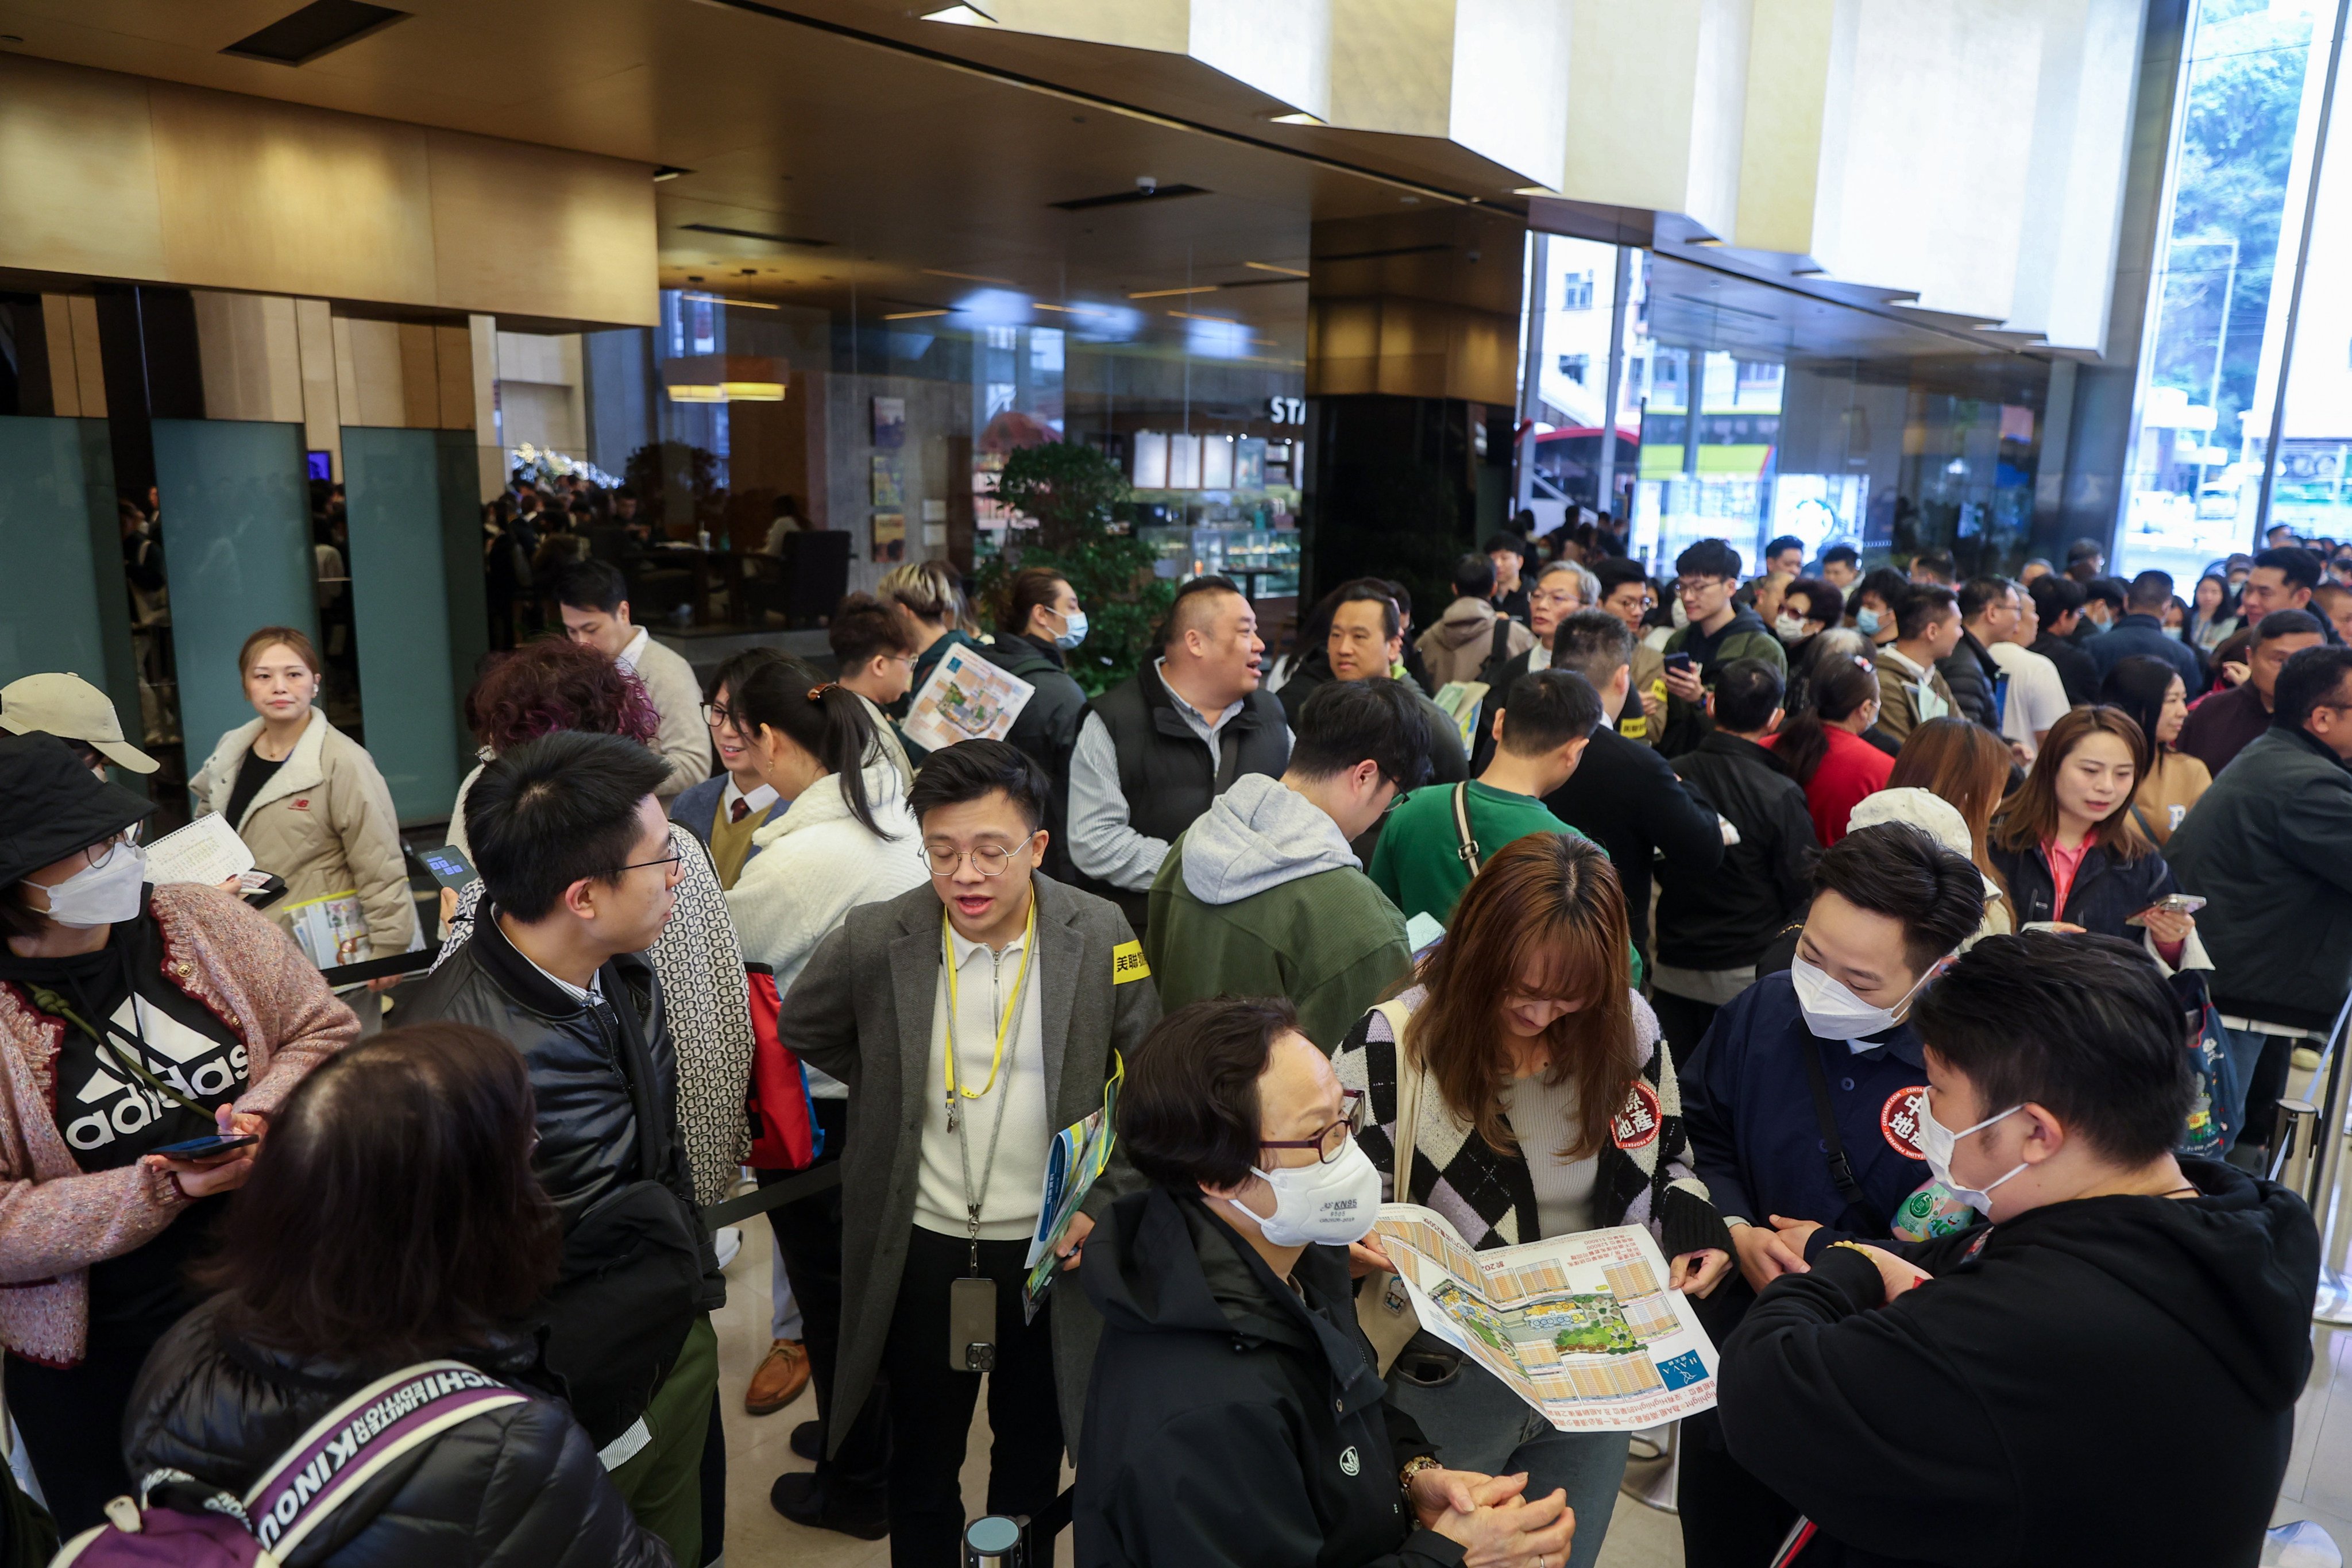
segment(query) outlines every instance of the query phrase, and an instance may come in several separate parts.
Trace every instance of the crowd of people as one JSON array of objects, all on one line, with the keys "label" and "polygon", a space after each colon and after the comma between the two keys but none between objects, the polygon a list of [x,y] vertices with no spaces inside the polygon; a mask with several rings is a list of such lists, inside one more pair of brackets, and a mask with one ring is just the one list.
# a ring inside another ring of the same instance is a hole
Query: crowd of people
[{"label": "crowd of people", "polygon": [[[1692,1567],[1897,1563],[2252,1563],[2286,1458],[2319,1246],[2309,1210],[2261,1174],[2294,1053],[2325,1043],[2352,982],[2352,556],[2284,542],[2216,567],[2184,603],[2162,572],[2113,581],[2095,543],[2010,579],[1773,540],[1756,575],[1724,540],[1692,544],[1663,584],[1591,526],[1542,547],[1504,532],[1454,567],[1451,601],[1417,636],[1404,587],[1368,577],[1332,587],[1272,666],[1253,602],[1222,576],[1184,582],[1140,669],[1096,694],[1072,670],[1087,609],[1050,568],[1014,574],[985,632],[963,579],[940,562],[901,564],[829,617],[825,660],[755,647],[700,678],[640,619],[625,563],[591,550],[535,561],[562,629],[493,654],[464,705],[478,751],[447,824],[473,879],[419,909],[382,773],[317,705],[322,664],[303,632],[260,627],[237,658],[257,719],[222,737],[192,788],[286,885],[262,912],[241,888],[149,880],[140,826],[154,805],[108,774],[152,769],[99,691],[60,674],[0,689],[0,1321],[8,1404],[48,1510],[68,1536],[247,1497],[312,1425],[392,1389],[478,1395],[334,1503],[331,1529],[291,1501],[296,1563],[422,1563],[459,1532],[482,1561],[709,1564],[727,1539],[716,1309],[740,1233],[702,1215],[743,1189],[805,1178],[746,1163],[772,1117],[805,1117],[806,1168],[839,1180],[772,1205],[771,1342],[741,1398],[760,1416],[814,1394],[771,1502],[797,1523],[889,1543],[901,1568],[961,1563],[967,1438],[986,1377],[989,1512],[1073,1523],[1084,1568],[1279,1563],[1590,1568],[1628,1466],[1624,1433],[1565,1433],[1439,1336],[1417,1333],[1384,1371],[1357,1321],[1393,1266],[1372,1230],[1383,1200],[1429,1206],[1479,1252],[1619,1225],[1643,1227],[1721,1352],[1718,1407],[1683,1423],[1678,1518]],[[915,689],[957,647],[1034,688],[1009,733],[928,752],[901,730]],[[1056,1133],[1110,1104],[1117,1142],[1042,1272],[1029,1263]],[[2186,1402],[2210,1457],[2191,1520],[2162,1505]],[[427,946],[430,972],[331,990],[324,969]],[[801,1075],[795,1106],[746,1103],[763,1051]]]}]

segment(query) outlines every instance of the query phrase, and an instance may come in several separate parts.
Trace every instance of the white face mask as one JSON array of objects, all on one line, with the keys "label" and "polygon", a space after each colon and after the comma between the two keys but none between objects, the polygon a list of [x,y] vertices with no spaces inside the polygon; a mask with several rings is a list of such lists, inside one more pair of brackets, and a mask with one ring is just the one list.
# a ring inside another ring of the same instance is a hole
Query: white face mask
[{"label": "white face mask", "polygon": [[1228,1201],[1228,1210],[1249,1215],[1269,1243],[1280,1247],[1312,1245],[1344,1246],[1361,1239],[1372,1230],[1381,1203],[1381,1173],[1352,1138],[1336,1160],[1269,1171],[1252,1168],[1272,1189],[1276,1202],[1274,1215],[1261,1217],[1237,1201]]},{"label": "white face mask", "polygon": [[1775,634],[1782,642],[1794,643],[1804,636],[1804,621],[1802,617],[1784,611],[1776,616],[1774,624]]},{"label": "white face mask", "polygon": [[1685,629],[1689,624],[1688,615],[1678,594],[1670,602],[1670,616],[1673,627],[1677,630]]},{"label": "white face mask", "polygon": [[[1864,1001],[1821,968],[1800,956],[1792,959],[1790,973],[1807,1026],[1818,1037],[1854,1043],[1897,1027],[1901,1013],[1924,984],[1942,969],[1940,961],[1890,1008],[1878,1006]],[[1855,1043],[1856,1050],[1871,1047]]]},{"label": "white face mask", "polygon": [[2023,1108],[2019,1104],[1958,1132],[1944,1128],[1935,1118],[1928,1097],[1922,1095],[1919,1106],[1918,1144],[1933,1176],[1961,1202],[1990,1218],[1990,1192],[2027,1168],[2027,1162],[2021,1162],[1980,1190],[1961,1186],[1953,1173],[1950,1162],[1958,1140],[1990,1127]]},{"label": "white face mask", "polygon": [[1073,649],[1081,644],[1087,635],[1089,624],[1084,610],[1073,610],[1065,616],[1066,629],[1053,639],[1056,647],[1065,650]]},{"label": "white face mask", "polygon": [[63,881],[47,888],[49,918],[59,925],[84,929],[110,925],[135,918],[141,907],[140,889],[145,879],[146,860],[143,847],[127,844],[115,847],[107,859],[98,865],[86,867]]}]

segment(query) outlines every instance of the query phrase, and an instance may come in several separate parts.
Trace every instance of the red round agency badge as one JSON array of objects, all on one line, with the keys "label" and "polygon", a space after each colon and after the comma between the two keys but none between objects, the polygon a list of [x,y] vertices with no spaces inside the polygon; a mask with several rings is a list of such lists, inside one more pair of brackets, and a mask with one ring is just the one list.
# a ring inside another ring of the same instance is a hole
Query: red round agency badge
[{"label": "red round agency badge", "polygon": [[1662,1115],[1659,1097],[1655,1089],[1644,1080],[1637,1078],[1632,1084],[1624,1105],[1612,1116],[1611,1125],[1612,1140],[1619,1149],[1628,1151],[1647,1147],[1657,1140],[1662,1130]]},{"label": "red round agency badge", "polygon": [[1898,1089],[1884,1102],[1880,1119],[1882,1132],[1890,1147],[1906,1158],[1923,1161],[1925,1157],[1919,1141],[1920,1121],[1927,1089],[1923,1084]]}]

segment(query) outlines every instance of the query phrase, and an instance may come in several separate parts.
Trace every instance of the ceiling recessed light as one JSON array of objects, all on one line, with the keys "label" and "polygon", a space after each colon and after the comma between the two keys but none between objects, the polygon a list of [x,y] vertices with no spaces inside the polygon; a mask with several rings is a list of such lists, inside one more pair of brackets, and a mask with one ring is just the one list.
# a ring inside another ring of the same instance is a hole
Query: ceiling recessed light
[{"label": "ceiling recessed light", "polygon": [[924,15],[921,20],[952,25],[992,27],[999,25],[994,19],[969,4],[958,4]]},{"label": "ceiling recessed light", "polygon": [[1139,300],[1191,295],[1218,291],[1220,285],[1215,284],[1129,292],[1128,297],[1132,300]]},{"label": "ceiling recessed light", "polygon": [[950,311],[942,308],[936,308],[889,313],[885,314],[880,318],[886,321],[898,321],[949,315]]},{"label": "ceiling recessed light", "polygon": [[1510,194],[1522,196],[1559,198],[1561,195],[1560,191],[1552,188],[1537,185],[1512,188]]},{"label": "ceiling recessed light", "polygon": [[1242,264],[1248,268],[1298,278],[1307,278],[1311,275],[1307,270],[1290,268],[1256,261],[1245,261]]},{"label": "ceiling recessed light", "polygon": [[656,169],[651,177],[656,183],[668,181],[693,172],[688,169],[677,166],[662,165]]},{"label": "ceiling recessed light", "polygon": [[1270,122],[1279,124],[1318,126],[1328,123],[1316,115],[1302,111],[1273,116]]},{"label": "ceiling recessed light", "polygon": [[360,0],[315,0],[224,47],[220,53],[292,67],[300,66],[407,18],[409,13]]}]

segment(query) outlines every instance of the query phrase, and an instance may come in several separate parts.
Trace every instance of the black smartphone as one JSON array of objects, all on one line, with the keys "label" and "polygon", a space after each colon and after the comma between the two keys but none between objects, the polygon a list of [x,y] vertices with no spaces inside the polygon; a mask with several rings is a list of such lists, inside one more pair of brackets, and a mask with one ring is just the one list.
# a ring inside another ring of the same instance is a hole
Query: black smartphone
[{"label": "black smartphone", "polygon": [[257,869],[240,873],[239,896],[254,909],[265,909],[284,896],[289,889],[287,883],[276,873]]},{"label": "black smartphone", "polygon": [[459,892],[475,879],[476,873],[464,853],[453,845],[443,844],[416,851],[417,857],[440,887]]},{"label": "black smartphone", "polygon": [[1685,652],[1676,651],[1665,655],[1663,663],[1666,672],[1685,671],[1695,668],[1696,663],[1694,657]]},{"label": "black smartphone", "polygon": [[161,1146],[150,1152],[182,1163],[201,1163],[256,1143],[259,1141],[254,1134],[214,1134]]}]

